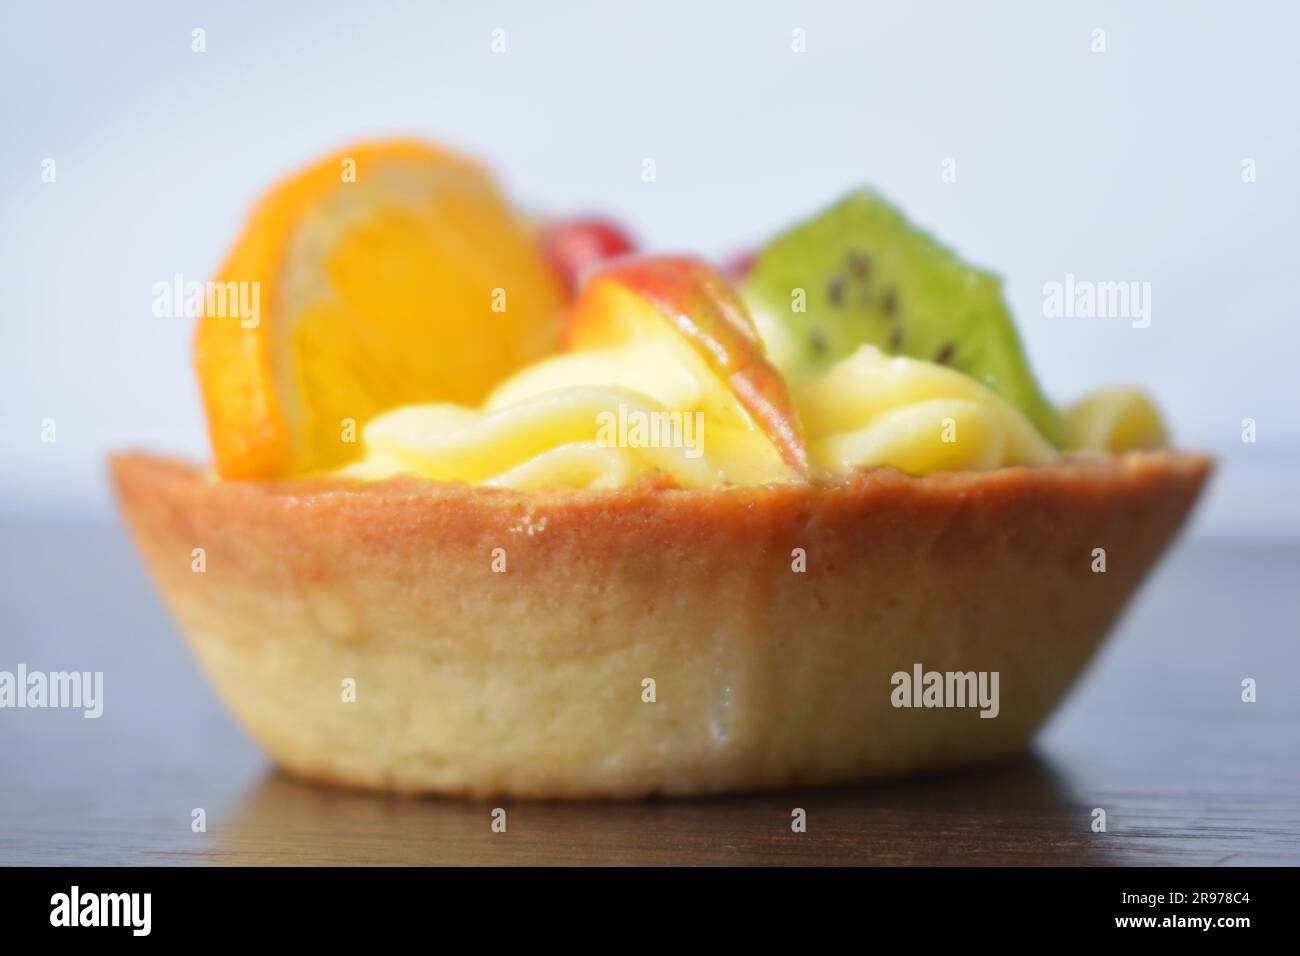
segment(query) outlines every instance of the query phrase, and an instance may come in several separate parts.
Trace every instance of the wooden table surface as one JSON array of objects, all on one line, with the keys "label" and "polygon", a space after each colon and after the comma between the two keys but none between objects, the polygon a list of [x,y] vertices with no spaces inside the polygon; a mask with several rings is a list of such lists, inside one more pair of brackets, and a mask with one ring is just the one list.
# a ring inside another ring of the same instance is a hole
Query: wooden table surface
[{"label": "wooden table surface", "polygon": [[[0,864],[1223,864],[1300,864],[1300,543],[1184,542],[1165,559],[1081,683],[1040,734],[1033,753],[1004,764],[872,787],[703,800],[568,804],[506,801],[508,831],[492,833],[490,814],[497,802],[385,797],[314,786],[277,773],[223,711],[175,633],[121,529],[102,521],[0,520],[0,669],[104,670],[106,711],[98,721],[60,710],[0,710]],[[1247,676],[1258,680],[1258,702],[1241,703],[1240,683]],[[807,810],[808,832],[791,833],[790,812],[797,806]],[[1108,832],[1091,832],[1092,808],[1107,809]],[[206,812],[206,833],[190,829],[195,807]]]}]

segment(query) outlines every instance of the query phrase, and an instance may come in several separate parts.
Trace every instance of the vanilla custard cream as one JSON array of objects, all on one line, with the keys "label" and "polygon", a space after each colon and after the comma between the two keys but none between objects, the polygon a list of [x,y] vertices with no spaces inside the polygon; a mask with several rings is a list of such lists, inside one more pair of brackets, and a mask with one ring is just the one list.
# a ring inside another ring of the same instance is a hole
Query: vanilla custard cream
[{"label": "vanilla custard cream", "polygon": [[[342,470],[346,476],[375,479],[406,473],[432,478],[519,489],[564,488],[619,488],[643,477],[665,479],[681,488],[802,481],[738,400],[689,345],[666,337],[637,339],[617,347],[560,353],[530,365],[503,382],[477,409],[448,403],[404,406],[378,416],[364,428],[365,457]],[[793,389],[813,473],[832,476],[871,466],[892,466],[911,474],[1043,464],[1060,454],[1015,407],[972,378],[939,364],[886,355],[866,344],[821,375]],[[1120,389],[1095,394],[1067,411],[1073,450],[1117,451],[1163,444],[1163,431],[1154,408],[1140,391]]]}]

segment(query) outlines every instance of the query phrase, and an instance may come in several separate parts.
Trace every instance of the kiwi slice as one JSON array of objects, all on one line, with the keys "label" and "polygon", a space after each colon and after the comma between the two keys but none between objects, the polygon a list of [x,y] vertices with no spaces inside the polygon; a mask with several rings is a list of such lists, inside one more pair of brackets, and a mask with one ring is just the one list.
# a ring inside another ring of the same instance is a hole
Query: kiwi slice
[{"label": "kiwi slice", "polygon": [[761,250],[743,289],[748,301],[780,320],[786,334],[787,374],[797,379],[819,372],[867,342],[892,353],[948,365],[978,380],[1021,410],[1048,440],[1059,446],[1064,435],[1059,413],[1046,399],[1034,379],[1002,293],[1000,277],[968,266],[951,251],[908,222],[897,209],[869,189],[854,192],[818,216],[779,235]]}]

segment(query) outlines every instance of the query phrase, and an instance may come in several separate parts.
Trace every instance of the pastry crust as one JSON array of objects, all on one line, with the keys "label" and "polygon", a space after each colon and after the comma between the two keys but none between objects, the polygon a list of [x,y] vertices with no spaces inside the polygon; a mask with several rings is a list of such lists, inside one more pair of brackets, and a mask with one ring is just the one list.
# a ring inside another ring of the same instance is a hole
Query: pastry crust
[{"label": "pastry crust", "polygon": [[[639,486],[608,492],[525,493],[406,478],[370,483],[317,479],[271,482],[217,481],[183,462],[133,453],[112,459],[113,481],[130,529],[172,611],[211,679],[246,728],[282,766],[307,777],[383,790],[575,798],[709,793],[864,781],[953,766],[1018,751],[1066,691],[1190,509],[1212,465],[1205,456],[1147,453],[915,478],[882,467],[834,484],[679,490]],[[918,664],[927,670],[1000,672],[999,714],[986,720],[973,708],[894,708],[890,675]],[[1106,573],[1093,572],[1094,548],[1105,548]],[[806,571],[794,571],[794,549],[804,549]],[[355,703],[343,700],[345,680],[355,680]],[[205,571],[193,571],[195,548],[202,548]]]}]

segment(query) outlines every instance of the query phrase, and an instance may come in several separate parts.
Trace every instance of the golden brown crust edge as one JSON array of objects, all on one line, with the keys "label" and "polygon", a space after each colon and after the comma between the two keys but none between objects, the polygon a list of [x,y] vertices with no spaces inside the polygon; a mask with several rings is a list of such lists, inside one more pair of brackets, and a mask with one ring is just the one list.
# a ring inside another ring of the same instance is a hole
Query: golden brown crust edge
[{"label": "golden brown crust edge", "polygon": [[[380,789],[564,797],[701,793],[847,782],[955,765],[1020,749],[1080,671],[1142,577],[1178,529],[1211,468],[1205,456],[1144,453],[1036,467],[911,478],[888,468],[865,471],[838,485],[676,490],[635,487],[612,492],[523,493],[403,479],[367,484],[317,479],[278,483],[213,481],[185,463],[135,453],[112,459],[113,480],[127,523],[176,618],[216,686],[251,733],[282,765],[307,776]],[[984,720],[972,709],[895,709],[889,676],[916,663],[935,671],[999,671],[1000,714]],[[1106,573],[1093,572],[1093,549],[1106,549]],[[355,682],[356,702],[342,700],[348,680]],[[193,571],[196,548],[203,548],[204,571]]]}]

